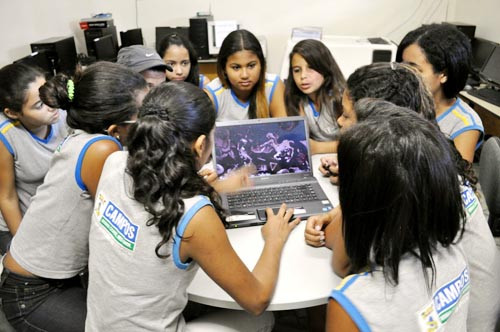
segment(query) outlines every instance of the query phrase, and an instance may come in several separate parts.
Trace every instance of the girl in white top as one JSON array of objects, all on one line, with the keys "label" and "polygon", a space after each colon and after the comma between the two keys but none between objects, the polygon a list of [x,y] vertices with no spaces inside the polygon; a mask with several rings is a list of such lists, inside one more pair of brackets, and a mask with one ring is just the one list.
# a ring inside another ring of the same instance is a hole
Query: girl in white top
[{"label": "girl in white top", "polygon": [[166,70],[166,81],[187,81],[203,89],[210,81],[210,79],[204,75],[199,73],[198,57],[195,50],[190,41],[177,33],[173,33],[166,36],[162,39],[158,48],[158,52],[168,66],[169,66],[174,70],[171,72]]},{"label": "girl in white top", "polygon": [[370,118],[343,131],[339,140],[338,157],[341,170],[339,174],[339,198],[342,216],[335,240],[330,243],[333,247],[333,268],[336,273],[343,275],[347,264],[350,275],[332,293],[328,308],[326,331],[420,331],[439,330],[466,331],[470,289],[472,277],[460,242],[464,220],[460,184],[450,145],[437,126],[414,112],[384,101],[370,100],[365,104],[357,103],[359,107],[377,109]]},{"label": "girl in white top", "polygon": [[290,54],[290,63],[288,79],[286,83],[285,98],[288,116],[305,115],[309,129],[310,143],[312,153],[330,153],[336,151],[334,142],[337,138],[338,128],[336,120],[340,115],[342,108],[342,94],[346,83],[341,71],[327,47],[320,41],[309,39],[301,41],[295,45]]},{"label": "girl in white top", "polygon": [[[129,135],[128,152],[113,155],[106,163],[98,188],[90,233],[89,283],[86,329],[90,331],[184,331],[186,327],[181,313],[187,302],[186,289],[199,266],[246,310],[255,315],[261,314],[268,305],[276,285],[279,268],[281,252],[290,232],[299,223],[298,219],[288,223],[293,211],[283,205],[276,215],[268,208],[268,221],[261,231],[266,244],[253,271],[249,271],[234,252],[224,228],[224,215],[218,194],[197,171],[207,162],[211,152],[215,113],[209,98],[200,90],[186,82],[163,84],[153,89],[145,98],[137,123],[132,126]],[[205,323],[211,326],[225,325],[224,331],[250,330],[255,331],[271,330],[247,326],[241,314],[234,316],[232,312],[224,318]],[[207,331],[207,326],[199,326],[201,331]]]},{"label": "girl in white top", "polygon": [[277,75],[266,73],[266,61],[259,41],[252,33],[246,30],[237,30],[230,33],[223,41],[217,60],[217,71],[218,77],[206,86],[205,90],[214,104],[217,115],[217,121],[230,120],[235,120],[286,116],[284,101],[284,85]]},{"label": "girl in white top", "polygon": [[39,89],[45,82],[45,75],[35,67],[28,66],[21,64],[11,64],[0,69],[0,201],[0,254],[5,253],[12,237],[16,233],[22,218],[28,207],[31,199],[47,173],[54,150],[67,134],[66,117],[66,112],[58,109],[49,107],[40,100]]}]

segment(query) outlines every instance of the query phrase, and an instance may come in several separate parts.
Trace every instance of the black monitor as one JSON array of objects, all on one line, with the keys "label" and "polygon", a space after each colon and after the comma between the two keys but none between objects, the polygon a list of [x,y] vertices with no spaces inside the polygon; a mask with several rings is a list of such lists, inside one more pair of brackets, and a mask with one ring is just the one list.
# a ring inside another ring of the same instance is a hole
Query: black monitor
[{"label": "black monitor", "polygon": [[175,33],[176,33],[184,37],[185,39],[189,40],[189,27],[157,27],[155,28],[156,34],[156,40],[155,38],[156,46],[156,50],[159,51],[160,42],[162,41],[164,37],[170,34]]},{"label": "black monitor", "polygon": [[471,66],[471,70],[475,73],[479,73],[486,62],[495,48],[496,43],[485,39],[479,38],[474,38],[472,42],[472,51]]},{"label": "black monitor", "polygon": [[143,39],[141,27],[136,29],[133,29],[122,32],[120,32],[121,46],[121,47],[125,47],[133,45],[143,45]]},{"label": "black monitor", "polygon": [[490,83],[500,87],[500,45],[497,45],[486,62],[482,69],[480,73],[482,77]]},{"label": "black monitor", "polygon": [[112,35],[106,35],[101,37],[94,39],[94,44],[96,55],[96,59],[100,61],[104,60],[105,61],[110,61],[115,62],[117,57],[117,50]]},{"label": "black monitor", "polygon": [[13,62],[16,63],[22,63],[29,66],[35,66],[42,70],[45,73],[51,77],[55,75],[55,64],[51,60],[49,56],[47,51],[36,51],[27,56],[24,57]]}]

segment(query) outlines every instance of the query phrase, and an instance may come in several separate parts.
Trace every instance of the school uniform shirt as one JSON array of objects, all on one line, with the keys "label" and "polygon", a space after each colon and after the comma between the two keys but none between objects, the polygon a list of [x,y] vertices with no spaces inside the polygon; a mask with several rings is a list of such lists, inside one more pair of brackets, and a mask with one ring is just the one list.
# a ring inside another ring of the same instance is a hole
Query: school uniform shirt
[{"label": "school uniform shirt", "polygon": [[204,75],[203,74],[199,74],[199,87],[203,89],[208,78]]},{"label": "school uniform shirt", "polygon": [[[248,119],[249,115],[248,113],[250,101],[243,103],[237,98],[232,89],[223,87],[223,86],[218,77],[209,83],[205,88],[213,98],[217,116],[216,120],[218,121],[241,120]],[[275,89],[279,80],[279,76],[272,74],[266,73],[265,80],[265,93],[267,100],[269,106],[271,103]]]},{"label": "school uniform shirt", "polygon": [[100,140],[112,140],[121,148],[120,142],[110,136],[99,134],[89,134],[81,130],[76,130],[73,134],[69,135],[56,149],[44,182],[39,188],[23,218],[20,226],[11,244],[10,253],[20,266],[37,276],[52,279],[67,279],[73,277],[86,268],[88,259],[88,238],[93,200],[81,178],[81,169],[84,156],[91,144]]},{"label": "school uniform shirt", "polygon": [[471,282],[470,303],[467,324],[467,331],[493,331],[497,320],[500,316],[500,254],[478,199],[473,190],[467,186],[461,186],[461,194],[466,216],[465,228],[462,238],[458,240],[463,249],[464,254],[469,267],[469,271]]},{"label": "school uniform shirt", "polygon": [[[469,304],[469,294],[470,284],[469,271],[461,249],[454,245],[445,248],[439,245],[433,255],[435,267],[434,282],[428,290],[420,262],[415,256],[408,254],[404,255],[399,265],[399,284],[394,286],[386,282],[381,267],[375,267],[374,271],[351,275],[343,279],[340,285],[331,293],[330,297],[336,300],[352,319],[360,331],[437,331],[441,329],[448,331],[466,331],[467,312]],[[432,280],[431,270],[427,268],[429,280]]]},{"label": "school uniform shirt", "polygon": [[441,131],[452,140],[464,132],[472,130],[477,130],[481,133],[475,148],[476,149],[482,144],[484,137],[484,128],[481,120],[477,113],[468,105],[459,98],[457,98],[456,102],[447,110],[436,118],[436,119]]},{"label": "school uniform shirt", "polygon": [[192,218],[201,208],[212,204],[206,196],[200,196],[184,199],[184,212],[176,228],[171,232],[175,239],[171,239],[161,248],[160,253],[170,255],[165,258],[159,258],[155,252],[156,246],[162,239],[157,226],[146,226],[152,215],[145,211],[144,205],[133,199],[133,180],[125,171],[128,152],[116,152],[109,156],[104,167],[97,191],[90,230],[89,285],[87,303],[86,331],[183,331],[185,326],[182,312],[187,302],[187,288],[197,272],[198,266],[195,262],[182,262],[179,253],[181,242],[181,237]]},{"label": "school uniform shirt", "polygon": [[[55,150],[59,144],[68,135],[68,128],[66,124],[66,111],[59,110],[59,118],[57,122],[49,126],[49,134],[44,140],[34,135],[23,126],[20,121],[7,118],[4,114],[0,114],[0,140],[12,156],[14,161],[14,165],[15,185],[22,215],[24,215],[30,204],[31,199],[35,194],[37,189],[42,183]],[[0,212],[0,231],[8,231],[8,227]]]},{"label": "school uniform shirt", "polygon": [[338,139],[337,136],[339,130],[338,125],[334,116],[333,101],[330,103],[322,103],[320,112],[317,111],[314,104],[311,99],[307,98],[302,105],[309,131],[309,137],[314,140],[319,141],[332,141]]}]

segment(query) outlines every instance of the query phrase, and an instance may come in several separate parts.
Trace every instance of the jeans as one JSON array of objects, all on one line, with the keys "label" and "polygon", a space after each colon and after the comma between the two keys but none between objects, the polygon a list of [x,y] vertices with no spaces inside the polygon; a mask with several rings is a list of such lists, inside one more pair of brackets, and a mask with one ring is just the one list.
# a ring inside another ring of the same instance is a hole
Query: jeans
[{"label": "jeans", "polygon": [[13,237],[10,231],[0,231],[0,255],[4,255],[8,250]]},{"label": "jeans", "polygon": [[86,314],[86,292],[80,283],[79,277],[63,280],[56,280],[22,276],[11,272],[4,268],[0,281],[0,296],[6,318],[17,331],[58,331],[62,332],[84,331]]}]

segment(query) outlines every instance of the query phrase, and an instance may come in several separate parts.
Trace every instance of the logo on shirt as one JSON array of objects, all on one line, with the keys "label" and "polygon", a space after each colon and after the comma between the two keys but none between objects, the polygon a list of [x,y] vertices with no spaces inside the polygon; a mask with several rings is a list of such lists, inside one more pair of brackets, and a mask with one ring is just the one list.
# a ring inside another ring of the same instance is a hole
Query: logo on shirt
[{"label": "logo on shirt", "polygon": [[458,276],[437,290],[433,295],[431,302],[418,312],[418,319],[422,331],[436,331],[444,324],[445,324],[453,313],[463,295],[469,291],[470,285],[470,281],[467,267]]},{"label": "logo on shirt", "polygon": [[471,187],[465,187],[465,190],[461,192],[462,200],[466,210],[469,215],[472,215],[478,207],[479,205],[478,201]]},{"label": "logo on shirt", "polygon": [[129,250],[134,251],[136,243],[139,226],[132,223],[125,213],[118,208],[114,203],[106,199],[102,193],[99,193],[96,202],[96,207],[94,210],[94,214],[99,221],[99,224],[103,226],[106,230],[120,245]]}]

